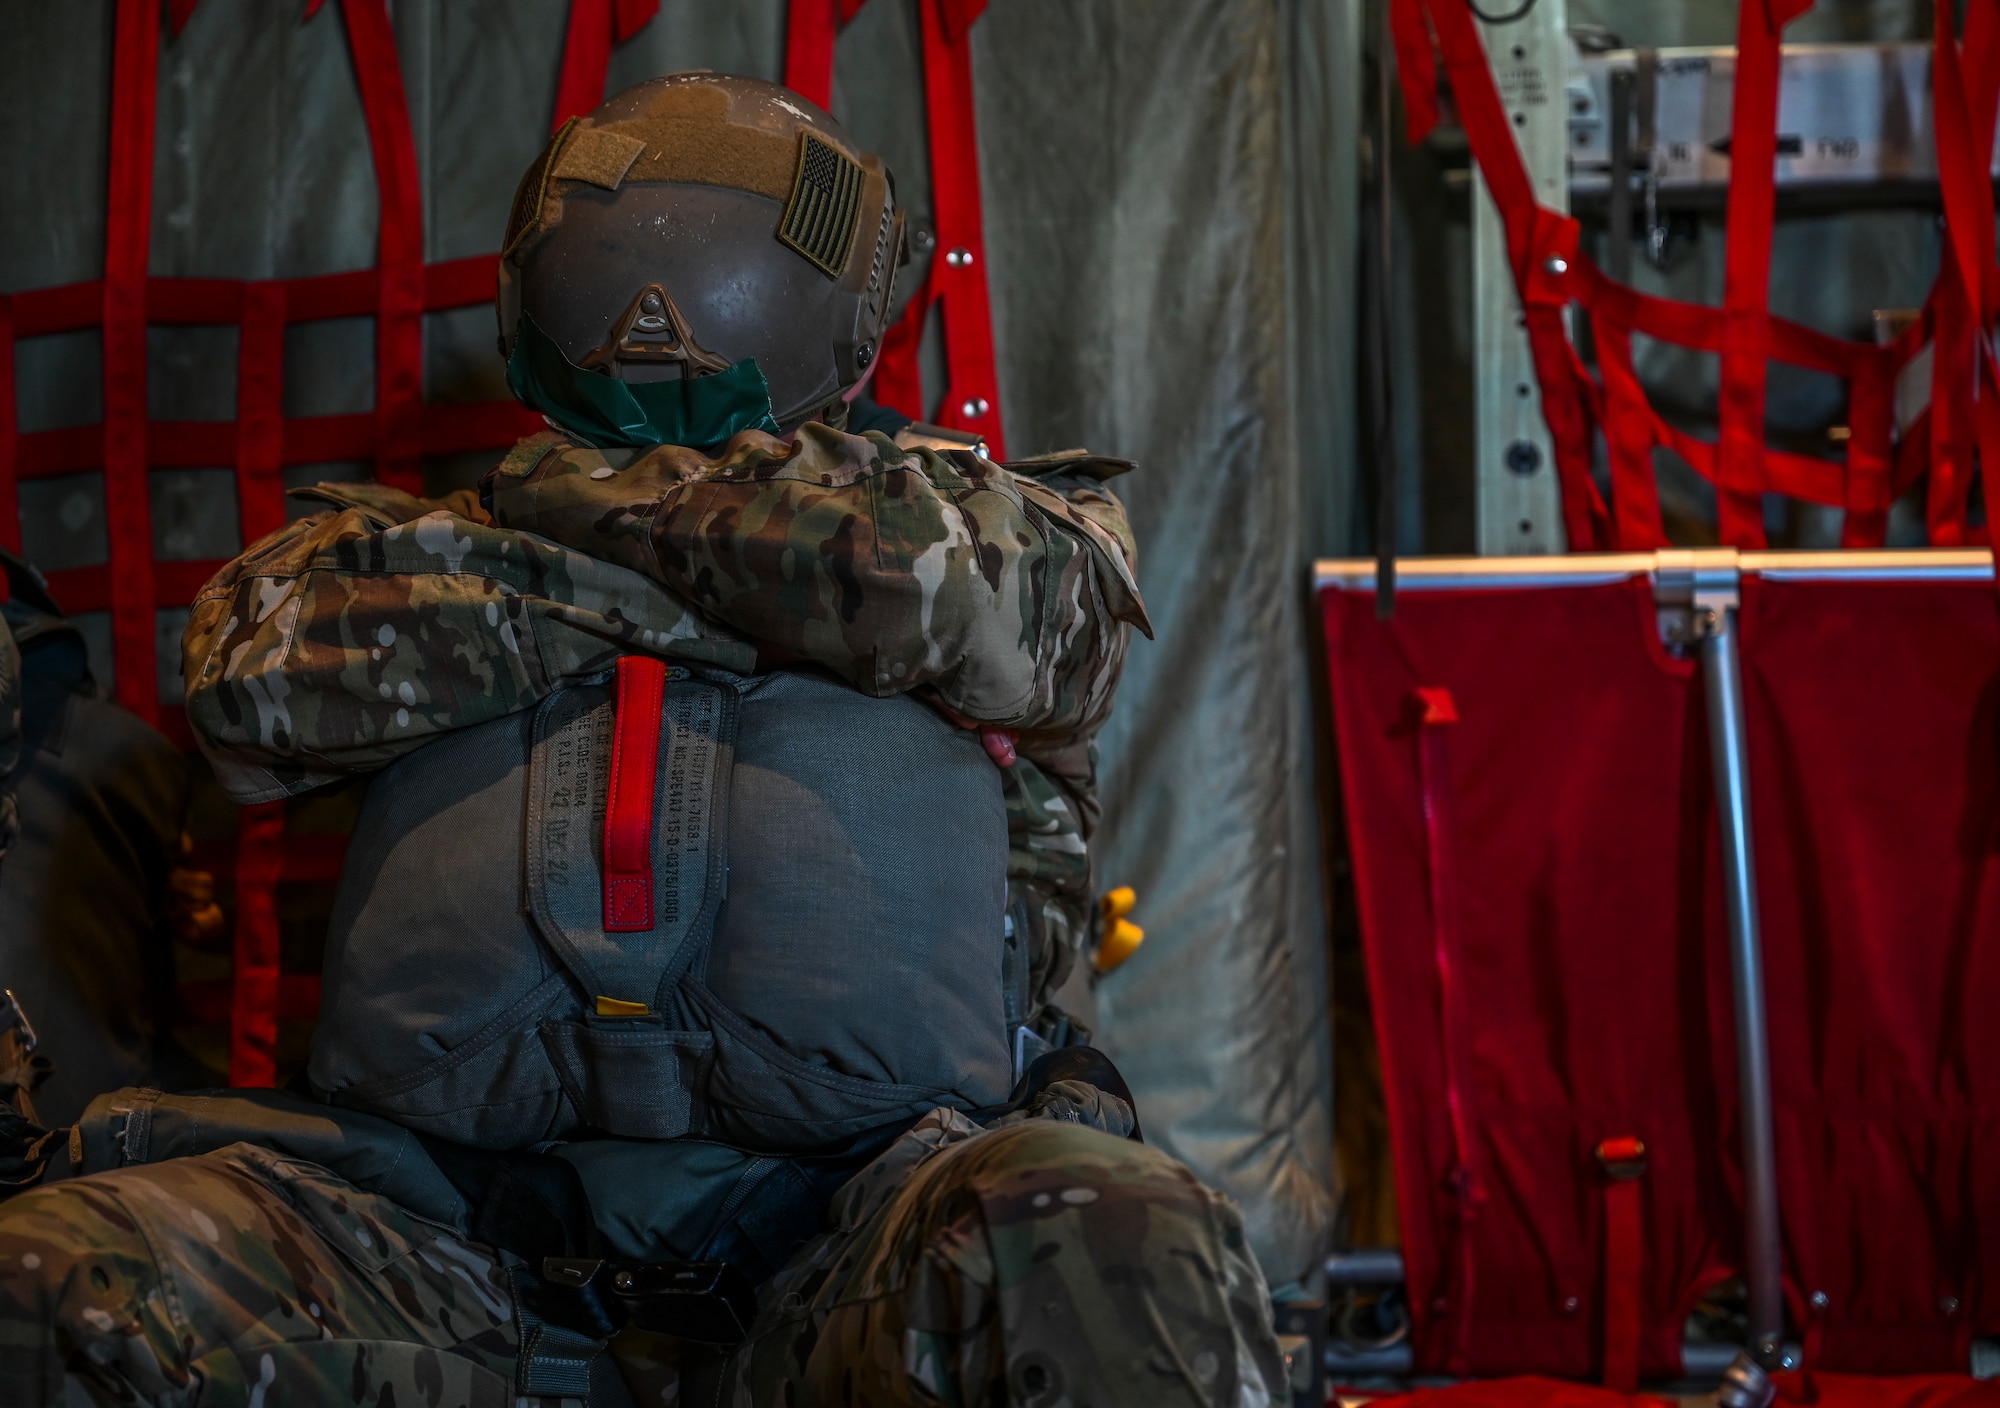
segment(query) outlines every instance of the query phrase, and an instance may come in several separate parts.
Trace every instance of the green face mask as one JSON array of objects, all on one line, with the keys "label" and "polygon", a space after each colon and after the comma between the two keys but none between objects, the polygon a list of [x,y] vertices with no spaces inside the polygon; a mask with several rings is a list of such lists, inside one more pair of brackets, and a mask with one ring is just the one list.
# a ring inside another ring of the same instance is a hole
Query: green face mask
[{"label": "green face mask", "polygon": [[718,445],[747,428],[778,433],[764,376],[752,357],[736,362],[727,371],[699,378],[630,384],[576,366],[524,311],[518,323],[515,348],[507,363],[507,383],[520,400],[597,445],[635,447],[671,444],[702,448]]}]

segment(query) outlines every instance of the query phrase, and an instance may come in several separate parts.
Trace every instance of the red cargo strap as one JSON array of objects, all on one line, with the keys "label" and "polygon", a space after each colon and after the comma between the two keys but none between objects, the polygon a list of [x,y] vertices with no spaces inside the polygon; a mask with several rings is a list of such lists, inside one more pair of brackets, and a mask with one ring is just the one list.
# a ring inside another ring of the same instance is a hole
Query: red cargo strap
[{"label": "red cargo strap", "polygon": [[1638,1138],[1628,1136],[1604,1139],[1594,1151],[1606,1178],[1604,1198],[1603,1381],[1606,1387],[1626,1394],[1636,1391],[1641,1330],[1642,1217],[1639,1180],[1646,1171],[1646,1148]]},{"label": "red cargo strap", "polygon": [[610,59],[614,46],[631,38],[657,14],[660,0],[571,0],[551,129],[552,133],[571,117],[589,113],[603,103]]},{"label": "red cargo strap", "polygon": [[1784,23],[1810,7],[1812,0],[1741,0],[1733,94],[1718,422],[1717,495],[1720,540],[1746,549],[1765,546],[1761,490],[1768,341],[1769,266],[1775,204],[1775,168],[1780,67],[1780,31]]},{"label": "red cargo strap", "polygon": [[118,0],[115,25],[105,267],[102,290],[103,462],[117,702],[151,723],[158,715],[154,566],[148,478],[147,373],[147,283],[154,159],[155,104],[161,12],[158,0]]},{"label": "red cargo strap", "polygon": [[606,932],[639,932],[654,929],[652,845],[657,767],[667,666],[654,656],[627,655],[618,659],[614,735],[604,832],[603,917]]},{"label": "red cargo strap", "polygon": [[276,1084],[281,982],[281,939],[275,892],[283,864],[285,809],[282,801],[243,807],[240,812],[236,872],[236,916],[231,1000],[230,1085],[240,1087],[269,1087]]},{"label": "red cargo strap", "polygon": [[16,404],[14,311],[12,298],[0,294],[0,546],[18,552],[21,548],[18,498],[19,446]]},{"label": "red cargo strap", "polygon": [[[1996,100],[2000,102],[1996,26],[1976,8],[1968,25],[1969,74],[1953,35],[1949,5],[1937,7],[1934,76],[1936,132],[1941,188],[1946,212],[1950,257],[1942,282],[1963,294],[1953,317],[1953,344],[1947,357],[1945,318],[1941,317],[1934,366],[1933,422],[1950,406],[1960,441],[1958,463],[1970,468],[1964,431],[1970,428],[1981,466],[1988,522],[1983,538],[1992,541],[1991,524],[2000,517],[2000,379],[1992,338],[1992,323],[2000,297],[2000,272],[1994,265],[1995,219],[1991,193],[1990,170]],[[1954,487],[1957,524],[1963,531],[1963,504],[1971,485],[1968,471]]]},{"label": "red cargo strap", "polygon": [[393,32],[383,0],[346,0],[341,4],[377,179],[379,211],[375,467],[379,481],[414,493],[421,491],[420,423],[422,406],[424,279],[424,243],[420,181],[410,117]]},{"label": "red cargo strap", "polygon": [[1449,759],[1445,729],[1460,720],[1449,689],[1422,686],[1414,691],[1410,702],[1417,726],[1419,783],[1427,849],[1430,909],[1447,1105],[1455,1165],[1450,1177],[1459,1217],[1456,1278],[1446,1303],[1452,1323],[1447,1364],[1451,1374],[1466,1373],[1475,1281],[1472,1227],[1483,1193],[1476,1172],[1471,1080],[1465,1047],[1467,1027],[1456,948],[1455,877]]},{"label": "red cargo strap", "polygon": [[840,27],[853,18],[866,0],[792,0],[788,7],[784,85],[825,110],[831,109],[835,41]]},{"label": "red cargo strap", "polygon": [[246,547],[283,526],[288,518],[282,474],[283,450],[283,359],[285,335],[286,284],[281,281],[255,281],[244,284],[240,326],[237,404],[236,487],[241,540]]}]

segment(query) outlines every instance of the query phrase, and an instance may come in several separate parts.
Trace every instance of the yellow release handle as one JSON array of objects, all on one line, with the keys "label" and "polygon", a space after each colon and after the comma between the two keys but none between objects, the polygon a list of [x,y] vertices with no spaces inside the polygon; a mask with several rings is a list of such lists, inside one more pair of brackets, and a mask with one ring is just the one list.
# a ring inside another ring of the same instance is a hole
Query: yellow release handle
[{"label": "yellow release handle", "polygon": [[595,1014],[601,1017],[638,1017],[650,1015],[650,1010],[646,1004],[633,1002],[600,995],[595,1000]]},{"label": "yellow release handle", "polygon": [[1100,898],[1100,935],[1093,961],[1094,968],[1099,974],[1108,973],[1130,958],[1144,940],[1144,929],[1125,918],[1136,906],[1136,893],[1131,886],[1119,886]]}]

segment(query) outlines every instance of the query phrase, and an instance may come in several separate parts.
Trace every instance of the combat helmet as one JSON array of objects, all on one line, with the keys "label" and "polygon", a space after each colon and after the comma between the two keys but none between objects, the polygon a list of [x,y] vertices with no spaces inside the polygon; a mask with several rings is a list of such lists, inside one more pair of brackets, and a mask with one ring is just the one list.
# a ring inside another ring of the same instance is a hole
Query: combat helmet
[{"label": "combat helmet", "polygon": [[560,128],[522,179],[514,200],[501,256],[497,308],[510,385],[522,400],[597,445],[715,444],[752,425],[776,432],[815,417],[841,423],[842,396],[872,364],[889,317],[896,268],[906,257],[891,175],[877,157],[859,151],[837,122],[806,100],[769,82],[696,70],[649,80]]}]

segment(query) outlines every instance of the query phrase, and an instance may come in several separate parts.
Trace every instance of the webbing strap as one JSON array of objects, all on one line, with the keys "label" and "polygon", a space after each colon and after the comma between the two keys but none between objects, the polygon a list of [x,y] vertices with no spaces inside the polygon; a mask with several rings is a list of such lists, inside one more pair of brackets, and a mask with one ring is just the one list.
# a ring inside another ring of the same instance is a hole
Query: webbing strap
[{"label": "webbing strap", "polygon": [[1604,1203],[1602,1363],[1605,1387],[1630,1394],[1637,1389],[1642,1319],[1642,1263],[1643,1251],[1641,1189],[1639,1181],[1645,1172],[1645,1145],[1633,1136],[1606,1139],[1597,1146],[1596,1155],[1605,1178]]},{"label": "webbing strap", "polygon": [[1449,1374],[1466,1374],[1475,1290],[1474,1224],[1483,1193],[1477,1171],[1471,1076],[1465,1042],[1467,1030],[1456,940],[1455,905],[1456,887],[1447,728],[1459,721],[1452,694],[1443,687],[1416,688],[1410,702],[1417,726],[1418,779],[1425,830],[1431,920],[1447,1110],[1454,1155],[1451,1179],[1459,1217],[1456,1240],[1457,1267],[1447,1306],[1451,1321],[1446,1364]]},{"label": "webbing strap", "polygon": [[22,550],[18,494],[19,470],[19,449],[16,382],[14,299],[0,294],[0,547],[16,553]]},{"label": "webbing strap", "polygon": [[612,754],[604,828],[603,925],[607,932],[642,932],[655,928],[652,845],[655,817],[655,791],[667,667],[658,657],[628,654],[618,659]]},{"label": "webbing strap", "polygon": [[611,52],[650,22],[659,9],[659,0],[571,0],[550,132],[554,132],[571,117],[589,113],[603,102]]},{"label": "webbing strap", "polygon": [[1843,492],[1846,504],[1841,540],[1842,548],[1865,548],[1881,544],[1886,538],[1888,512],[1894,497],[1891,480],[1895,418],[1895,375],[1885,360],[1877,357],[1857,366],[1850,382],[1849,411],[1849,438]]},{"label": "webbing strap", "polygon": [[787,8],[787,37],[784,85],[823,109],[830,111],[835,47],[838,30],[858,12],[865,0],[791,0]]},{"label": "webbing strap", "polygon": [[611,0],[571,0],[550,131],[556,131],[571,118],[592,112],[602,101],[613,44],[613,17]]},{"label": "webbing strap", "polygon": [[383,0],[345,0],[341,6],[369,138],[378,191],[378,292],[376,340],[375,470],[379,481],[413,492],[421,492],[420,447],[417,434],[422,392],[423,235],[420,181],[413,134],[393,32]]},{"label": "webbing strap", "polygon": [[282,871],[285,813],[282,801],[244,807],[240,810],[236,870],[236,907],[231,998],[230,1085],[237,1087],[268,1087],[276,1084],[281,982],[281,939],[275,892]]},{"label": "webbing strap", "polygon": [[237,403],[236,488],[241,539],[246,546],[283,526],[287,518],[283,478],[283,386],[286,286],[282,281],[258,281],[245,284],[240,328]]},{"label": "webbing strap", "polygon": [[518,1346],[515,1379],[516,1391],[524,1395],[581,1400],[589,1399],[592,1364],[605,1347],[604,1341],[543,1319],[537,1305],[539,1288],[533,1271],[523,1265],[510,1268]]},{"label": "webbing strap", "polygon": [[[1943,423],[1961,473],[1945,506],[1962,542],[1974,536],[1964,530],[1963,505],[1970,489],[1970,448],[1976,442],[1985,490],[1988,528],[1981,536],[1992,541],[1991,525],[2000,515],[2000,368],[1992,344],[1992,322],[2000,296],[2000,272],[1994,265],[1995,218],[1989,181],[1996,107],[2000,94],[2000,31],[1989,5],[1972,8],[1966,48],[1973,59],[1970,80],[1953,34],[1949,6],[1937,6],[1934,83],[1938,160],[1951,257],[1941,279],[1962,295],[1940,309],[1938,340],[1934,349],[1933,436]],[[1934,463],[1932,506],[1938,508],[1937,467]],[[1947,351],[1947,321],[1952,339]]]},{"label": "webbing strap", "polygon": [[147,439],[147,281],[152,202],[155,112],[161,8],[156,0],[118,0],[115,22],[105,264],[102,288],[102,457],[110,570],[110,602],[117,702],[149,722],[157,717],[156,633]]},{"label": "webbing strap", "polygon": [[1667,547],[1658,495],[1654,490],[1653,450],[1656,443],[1652,412],[1633,363],[1629,330],[1608,317],[1592,318],[1603,377],[1605,404],[1603,423],[1610,459],[1616,540],[1622,549]]},{"label": "webbing strap", "polygon": [[1718,424],[1717,494],[1719,533],[1723,542],[1746,548],[1764,547],[1762,496],[1770,251],[1775,209],[1775,171],[1781,28],[1789,19],[1809,8],[1812,0],[1741,0],[1733,93]]}]

